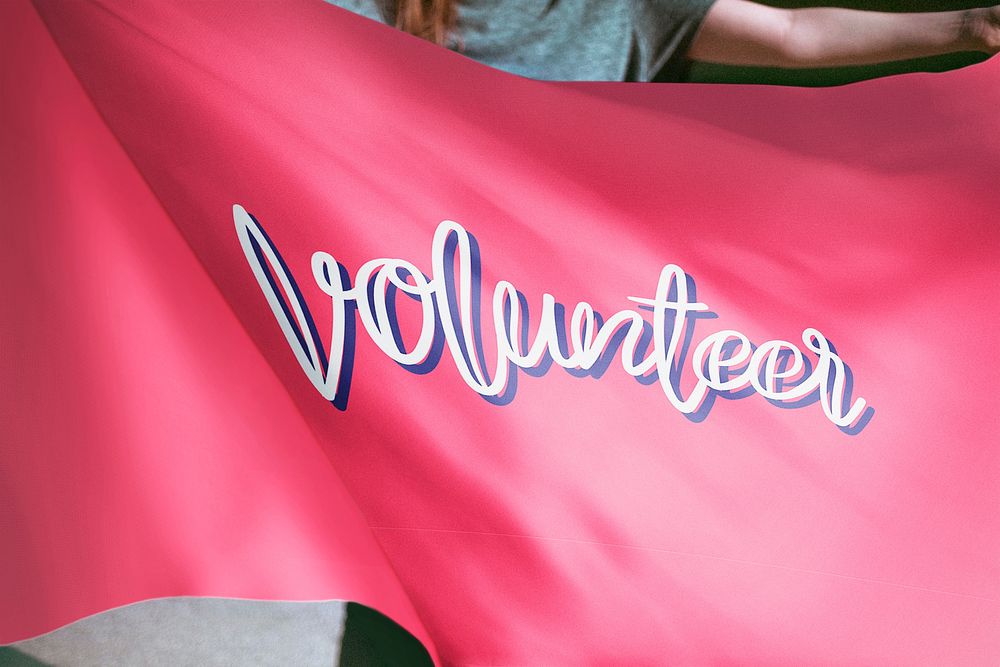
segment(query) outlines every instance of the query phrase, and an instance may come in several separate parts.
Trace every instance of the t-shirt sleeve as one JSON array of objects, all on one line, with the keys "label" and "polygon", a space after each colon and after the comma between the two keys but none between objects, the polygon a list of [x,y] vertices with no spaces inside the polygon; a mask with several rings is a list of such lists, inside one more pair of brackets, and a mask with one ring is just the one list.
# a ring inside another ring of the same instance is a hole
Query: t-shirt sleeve
[{"label": "t-shirt sleeve", "polygon": [[632,0],[632,14],[634,37],[631,78],[640,81],[682,81],[686,79],[691,62],[687,55],[693,41],[705,17],[715,0]]},{"label": "t-shirt sleeve", "polygon": [[384,0],[324,0],[328,3],[334,5],[376,21],[389,23],[392,14],[390,8],[392,4]]}]

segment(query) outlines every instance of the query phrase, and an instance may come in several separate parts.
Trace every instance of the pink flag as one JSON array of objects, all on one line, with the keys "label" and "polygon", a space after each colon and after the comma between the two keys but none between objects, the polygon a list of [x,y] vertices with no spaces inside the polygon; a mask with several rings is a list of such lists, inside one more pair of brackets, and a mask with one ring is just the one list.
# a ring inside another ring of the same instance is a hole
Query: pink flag
[{"label": "pink flag", "polygon": [[206,596],[285,601],[352,600],[377,609],[405,627],[443,664],[996,664],[1000,658],[1000,434],[997,394],[1000,72],[995,61],[942,76],[913,75],[825,90],[705,85],[554,84],[513,77],[319,2],[138,4],[110,1],[0,5],[0,199],[3,203],[0,442],[0,643],[27,639],[97,612],[156,597]]}]

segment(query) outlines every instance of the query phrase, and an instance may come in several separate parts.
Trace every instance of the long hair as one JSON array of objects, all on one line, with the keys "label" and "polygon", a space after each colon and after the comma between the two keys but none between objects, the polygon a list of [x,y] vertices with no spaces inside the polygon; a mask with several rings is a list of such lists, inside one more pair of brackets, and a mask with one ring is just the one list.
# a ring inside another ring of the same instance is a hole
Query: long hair
[{"label": "long hair", "polygon": [[394,22],[396,27],[404,31],[443,46],[445,45],[454,27],[457,14],[457,0],[395,0]]}]

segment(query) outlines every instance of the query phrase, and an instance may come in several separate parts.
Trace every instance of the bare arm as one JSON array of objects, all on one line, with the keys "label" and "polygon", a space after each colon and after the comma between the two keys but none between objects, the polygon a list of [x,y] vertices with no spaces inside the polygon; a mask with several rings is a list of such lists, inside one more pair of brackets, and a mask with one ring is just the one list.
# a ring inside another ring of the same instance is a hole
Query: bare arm
[{"label": "bare arm", "polygon": [[744,0],[717,0],[709,11],[688,53],[692,60],[725,64],[794,68],[861,65],[962,51],[981,51],[993,54],[1000,50],[1000,6],[960,11],[914,13],[904,14],[830,8],[779,9]]}]

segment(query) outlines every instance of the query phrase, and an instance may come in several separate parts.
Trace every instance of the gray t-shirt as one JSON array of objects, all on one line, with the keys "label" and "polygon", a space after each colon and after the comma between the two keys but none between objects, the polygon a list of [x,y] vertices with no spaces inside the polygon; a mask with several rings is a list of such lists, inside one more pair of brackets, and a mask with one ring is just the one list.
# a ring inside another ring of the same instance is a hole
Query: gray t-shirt
[{"label": "gray t-shirt", "polygon": [[[455,34],[451,47],[474,60],[521,76],[549,80],[632,81],[680,81],[686,78],[689,64],[685,55],[713,0],[460,0]],[[392,23],[392,2],[385,0],[326,0],[331,3],[379,21]]]}]

